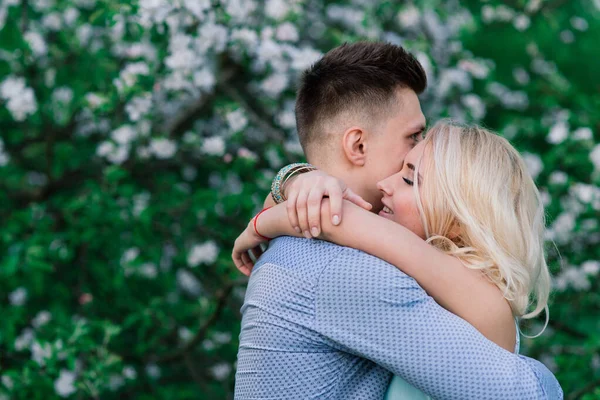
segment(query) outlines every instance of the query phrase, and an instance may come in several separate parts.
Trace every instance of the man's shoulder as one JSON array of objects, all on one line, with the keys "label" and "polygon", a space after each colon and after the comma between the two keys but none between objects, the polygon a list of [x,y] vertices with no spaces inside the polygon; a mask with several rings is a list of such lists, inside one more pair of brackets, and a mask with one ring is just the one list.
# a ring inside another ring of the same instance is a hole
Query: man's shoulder
[{"label": "man's shoulder", "polygon": [[294,271],[298,273],[319,270],[329,263],[343,247],[325,241],[310,239],[298,238],[286,236],[282,236],[271,241],[268,248],[256,263],[255,270],[267,265],[274,265],[292,272]]}]

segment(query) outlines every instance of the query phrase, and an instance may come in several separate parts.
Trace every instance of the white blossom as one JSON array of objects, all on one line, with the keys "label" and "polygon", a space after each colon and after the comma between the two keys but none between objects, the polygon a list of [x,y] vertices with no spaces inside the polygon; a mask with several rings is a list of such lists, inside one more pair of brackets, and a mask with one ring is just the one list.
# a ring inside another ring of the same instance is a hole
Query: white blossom
[{"label": "white blossom", "polygon": [[576,140],[588,140],[593,139],[593,134],[592,130],[588,127],[583,127],[576,129],[572,134],[572,138]]},{"label": "white blossom", "polygon": [[34,331],[30,328],[25,328],[21,333],[15,340],[14,346],[15,350],[20,351],[24,350],[29,348],[33,342],[35,338]]},{"label": "white blossom", "polygon": [[46,360],[52,357],[52,348],[50,344],[45,342],[43,346],[35,340],[31,346],[31,356],[32,360],[36,362],[40,366],[45,366]]},{"label": "white blossom", "polygon": [[118,146],[109,154],[106,157],[108,161],[114,164],[121,164],[128,159],[129,153],[129,147],[127,146]]},{"label": "white blossom", "polygon": [[246,127],[248,123],[248,120],[243,111],[243,110],[239,108],[226,114],[226,119],[229,126],[234,133],[240,131]]},{"label": "white blossom", "polygon": [[192,14],[201,20],[204,19],[205,12],[211,8],[211,4],[210,0],[184,0],[183,3],[184,7],[189,10]]},{"label": "white blossom", "polygon": [[445,97],[449,92],[452,87],[457,87],[465,91],[471,90],[472,83],[471,79],[466,71],[452,68],[448,69],[444,70],[440,73],[438,85],[436,89],[440,97]]},{"label": "white blossom", "polygon": [[202,292],[202,285],[194,275],[188,271],[184,269],[178,269],[176,274],[176,278],[179,288],[190,295],[195,296],[199,296]]},{"label": "white blossom", "polygon": [[420,22],[421,14],[418,8],[411,4],[409,4],[400,11],[397,16],[398,21],[401,28],[411,29],[417,26]]},{"label": "white blossom", "polygon": [[196,267],[201,264],[211,264],[215,262],[217,258],[219,251],[218,247],[214,241],[208,241],[202,244],[197,244],[192,247],[188,254],[187,262],[190,267]]},{"label": "white blossom", "polygon": [[125,383],[125,379],[120,375],[116,374],[111,374],[109,378],[108,386],[111,391],[116,391],[122,387]]},{"label": "white blossom", "polygon": [[568,175],[565,172],[561,171],[555,171],[550,174],[549,178],[549,182],[553,184],[557,184],[560,185],[566,183],[568,179]]},{"label": "white blossom", "polygon": [[127,64],[123,70],[119,73],[119,78],[114,80],[113,82],[119,91],[122,92],[123,90],[132,86],[136,83],[139,75],[150,75],[150,70],[148,64],[141,61]]},{"label": "white blossom", "polygon": [[106,141],[104,142],[103,142],[98,146],[96,150],[96,154],[101,157],[105,157],[111,153],[116,149],[116,147],[113,142]]},{"label": "white blossom", "polygon": [[526,85],[530,82],[530,78],[529,74],[524,68],[520,67],[513,69],[513,76],[516,82],[517,82],[522,85]]},{"label": "white blossom", "polygon": [[0,137],[0,167],[7,165],[10,159],[9,155],[4,151],[4,143]]},{"label": "white blossom", "polygon": [[462,102],[469,110],[471,114],[476,120],[480,120],[485,116],[486,112],[486,108],[484,103],[478,95],[472,94],[467,94],[462,97]]},{"label": "white blossom", "polygon": [[152,263],[144,263],[138,267],[138,271],[140,275],[150,279],[152,279],[156,278],[158,271],[156,265]]},{"label": "white blossom", "polygon": [[573,16],[575,17],[571,17],[570,22],[573,27],[574,28],[580,31],[585,31],[588,29],[589,25],[587,21],[588,20],[582,19],[584,18]]},{"label": "white blossom", "polygon": [[490,67],[480,60],[475,60],[471,59],[469,60],[461,60],[458,65],[463,70],[468,72],[476,78],[481,79],[485,78],[489,75],[490,71]]},{"label": "white blossom", "polygon": [[153,363],[146,365],[145,370],[146,374],[150,377],[154,379],[156,379],[160,378],[161,374],[161,370],[159,366]]},{"label": "white blossom", "polygon": [[217,332],[212,335],[212,339],[215,343],[220,344],[227,344],[231,342],[232,336],[230,332]]},{"label": "white blossom", "polygon": [[66,104],[72,103],[71,102],[73,98],[73,91],[71,88],[63,86],[55,89],[52,94],[52,98],[54,102]]},{"label": "white blossom", "polygon": [[56,73],[56,69],[52,68],[49,68],[44,71],[44,81],[45,85],[49,88],[54,86],[55,84]]},{"label": "white blossom", "polygon": [[78,41],[81,46],[87,46],[91,38],[93,37],[94,33],[94,28],[89,24],[85,23],[83,24],[78,26],[76,30],[75,35],[77,37]]},{"label": "white blossom", "polygon": [[204,68],[199,71],[196,71],[193,76],[193,82],[195,86],[207,92],[211,90],[214,86],[216,82],[215,76],[211,70],[207,68]]},{"label": "white blossom", "polygon": [[129,366],[125,366],[122,372],[124,377],[128,379],[133,380],[137,378],[137,373],[135,369],[133,367]]},{"label": "white blossom", "polygon": [[227,14],[231,17],[233,21],[238,22],[244,22],[255,10],[258,4],[253,0],[227,0],[225,3],[225,10]]},{"label": "white blossom", "polygon": [[56,6],[56,0],[38,0],[31,3],[31,7],[36,11],[41,13],[46,11]]},{"label": "white blossom", "polygon": [[553,240],[560,243],[566,243],[569,239],[571,233],[575,226],[575,214],[569,210],[565,210],[555,219],[547,233],[548,235],[548,239]]},{"label": "white blossom", "polygon": [[14,306],[20,306],[24,305],[27,299],[28,295],[27,289],[23,287],[19,287],[9,294],[9,302]]},{"label": "white blossom", "polygon": [[63,368],[60,372],[59,378],[54,382],[54,388],[57,394],[62,397],[68,397],[76,391],[74,384],[76,378],[75,373],[64,369]]},{"label": "white blossom", "polygon": [[45,56],[48,50],[47,45],[44,39],[39,32],[32,31],[28,31],[23,36],[26,41],[33,52],[37,57]]},{"label": "white blossom", "polygon": [[265,12],[267,16],[276,20],[281,20],[289,13],[290,9],[288,1],[284,0],[267,0],[265,7]]},{"label": "white blossom", "polygon": [[43,16],[41,21],[43,26],[48,29],[53,31],[57,31],[61,29],[62,27],[62,20],[60,14],[57,12],[52,12],[48,14],[47,13],[44,17]]},{"label": "white blossom", "polygon": [[522,155],[524,161],[529,172],[533,179],[535,179],[543,169],[543,163],[541,159],[538,155],[526,152],[523,152]]},{"label": "white blossom", "polygon": [[[139,217],[143,211],[147,208],[151,197],[150,193],[146,192],[142,192],[135,195],[134,194],[133,200],[134,204],[132,212],[135,217]],[[139,255],[139,251],[138,249],[138,253]]]},{"label": "white blossom", "polygon": [[257,47],[258,43],[258,36],[256,32],[252,30],[245,28],[239,28],[241,29],[236,29],[232,31],[231,36],[231,41],[239,41],[247,49],[251,49]]},{"label": "white blossom", "polygon": [[10,376],[6,375],[2,375],[2,376],[0,379],[0,380],[5,387],[9,390],[12,390],[14,386],[14,384],[13,380]]},{"label": "white blossom", "polygon": [[513,20],[513,24],[515,28],[519,31],[524,31],[529,27],[531,23],[530,19],[527,15],[521,14],[520,14]]},{"label": "white blossom", "polygon": [[131,143],[137,136],[136,132],[131,125],[123,125],[111,133],[111,138],[120,145],[127,145]]},{"label": "white blossom", "polygon": [[322,57],[323,54],[317,50],[309,47],[304,47],[300,49],[290,49],[289,55],[292,58],[291,67],[297,71],[303,71],[308,68]]},{"label": "white blossom", "polygon": [[287,75],[279,73],[275,73],[266,79],[261,83],[261,89],[266,93],[273,97],[278,97],[284,89],[286,89],[288,85],[288,79]]},{"label": "white blossom", "polygon": [[299,34],[296,28],[291,22],[286,22],[277,27],[275,38],[281,41],[285,41],[296,42],[299,38]]},{"label": "white blossom", "polygon": [[126,250],[121,257],[120,261],[121,265],[125,265],[136,259],[139,255],[140,254],[140,250],[138,248],[134,247]]},{"label": "white blossom", "polygon": [[6,107],[16,121],[24,121],[27,116],[34,114],[37,110],[37,104],[33,90],[33,89],[26,87],[25,79],[21,77],[8,76],[0,85],[0,97],[7,101]]},{"label": "white blossom", "polygon": [[563,121],[559,121],[552,126],[549,133],[547,137],[547,141],[552,144],[559,144],[563,142],[567,138],[569,130],[569,127],[567,123]]},{"label": "white blossom", "polygon": [[224,154],[226,146],[223,138],[219,136],[215,136],[204,139],[202,144],[201,151],[204,154],[214,156],[220,156]]},{"label": "white blossom", "polygon": [[150,143],[150,150],[153,155],[157,158],[162,159],[167,159],[173,157],[177,150],[177,146],[175,142],[169,139],[163,138],[158,138],[156,139],[152,139]]},{"label": "white blossom", "polygon": [[230,374],[232,370],[232,368],[230,364],[225,362],[221,362],[217,364],[216,364],[210,368],[211,373],[214,377],[216,380],[221,381],[225,380]]},{"label": "white blossom", "polygon": [[145,115],[151,110],[152,104],[152,95],[149,93],[145,93],[144,95],[135,97],[126,105],[125,110],[127,112],[128,116],[131,121],[137,121]]},{"label": "white blossom", "polygon": [[594,277],[597,276],[600,271],[600,261],[594,260],[588,260],[581,264],[581,268],[583,272]]},{"label": "white blossom", "polygon": [[198,36],[202,39],[200,43],[200,50],[205,52],[210,49],[217,53],[223,51],[226,46],[228,38],[228,31],[226,27],[222,25],[211,23],[206,23],[201,25],[198,31]]},{"label": "white blossom", "polygon": [[48,323],[51,319],[51,314],[48,310],[39,311],[32,321],[32,325],[36,328],[39,328],[44,325]]},{"label": "white blossom", "polygon": [[600,170],[600,144],[597,144],[590,153],[590,159],[592,162],[596,170]]},{"label": "white blossom", "polygon": [[560,34],[561,41],[567,44],[573,43],[575,40],[575,36],[572,31],[568,30],[563,30]]},{"label": "white blossom", "polygon": [[74,25],[80,14],[77,8],[71,7],[70,7],[65,10],[64,15],[63,14],[65,24],[69,27],[71,27]]},{"label": "white blossom", "polygon": [[194,335],[192,331],[189,328],[185,327],[180,327],[178,330],[178,337],[184,342],[188,342]]}]

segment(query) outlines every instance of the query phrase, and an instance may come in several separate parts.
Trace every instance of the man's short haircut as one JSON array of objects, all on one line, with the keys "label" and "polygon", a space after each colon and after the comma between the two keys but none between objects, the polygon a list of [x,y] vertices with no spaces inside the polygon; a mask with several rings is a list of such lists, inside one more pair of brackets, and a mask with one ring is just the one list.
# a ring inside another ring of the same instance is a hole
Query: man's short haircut
[{"label": "man's short haircut", "polygon": [[300,142],[306,154],[315,145],[323,145],[328,135],[323,131],[326,123],[344,112],[372,116],[373,123],[384,118],[390,113],[393,104],[397,104],[396,90],[403,88],[408,88],[419,94],[425,90],[427,83],[425,71],[417,59],[400,46],[379,42],[359,42],[350,44],[346,43],[330,51],[303,73],[298,87],[295,112]]}]

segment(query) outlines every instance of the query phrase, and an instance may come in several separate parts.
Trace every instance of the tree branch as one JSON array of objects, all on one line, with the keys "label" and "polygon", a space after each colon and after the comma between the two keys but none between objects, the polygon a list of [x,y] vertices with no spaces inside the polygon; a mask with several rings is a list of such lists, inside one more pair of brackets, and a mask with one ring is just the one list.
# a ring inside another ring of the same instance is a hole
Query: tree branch
[{"label": "tree branch", "polygon": [[265,112],[261,110],[259,111],[255,109],[256,105],[252,106],[250,104],[246,99],[250,97],[250,95],[240,90],[229,84],[229,82],[223,82],[218,85],[219,89],[241,105],[242,108],[246,111],[251,122],[258,126],[265,134],[267,138],[280,143],[283,144],[285,137],[284,133],[274,128],[272,121],[267,120]]},{"label": "tree branch", "polygon": [[216,298],[217,305],[215,310],[211,316],[202,325],[194,337],[181,347],[172,352],[156,358],[154,362],[164,363],[174,361],[184,356],[205,339],[207,333],[210,328],[219,318],[225,306],[233,288],[240,285],[247,283],[247,278],[243,278],[229,282],[217,295]]}]

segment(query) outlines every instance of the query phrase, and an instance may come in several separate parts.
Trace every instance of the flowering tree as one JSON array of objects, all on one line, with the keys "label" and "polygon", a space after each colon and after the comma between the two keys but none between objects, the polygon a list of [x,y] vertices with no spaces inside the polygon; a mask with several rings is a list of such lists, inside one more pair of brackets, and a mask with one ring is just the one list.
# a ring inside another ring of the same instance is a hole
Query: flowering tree
[{"label": "flowering tree", "polygon": [[[541,360],[556,373],[569,398],[600,399],[600,293],[597,279],[600,268],[600,149],[598,133],[600,103],[596,38],[600,33],[600,3],[581,0],[569,2],[535,0],[516,2],[427,0],[420,5],[362,1],[270,0],[141,0],[132,3],[103,0],[4,0],[0,5],[0,278],[2,327],[0,334],[0,398],[159,398],[231,398],[242,300],[246,282],[234,268],[229,257],[232,242],[268,192],[270,180],[281,165],[302,158],[294,129],[294,85],[299,73],[331,48],[346,41],[383,40],[400,44],[415,53],[426,69],[431,85],[420,98],[429,121],[445,116],[482,123],[508,137],[521,150],[542,191],[549,216],[548,257],[555,277],[550,326],[541,338],[526,341],[525,352]],[[525,333],[536,333],[540,322],[523,326]]]}]

